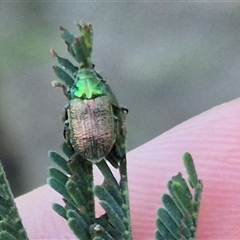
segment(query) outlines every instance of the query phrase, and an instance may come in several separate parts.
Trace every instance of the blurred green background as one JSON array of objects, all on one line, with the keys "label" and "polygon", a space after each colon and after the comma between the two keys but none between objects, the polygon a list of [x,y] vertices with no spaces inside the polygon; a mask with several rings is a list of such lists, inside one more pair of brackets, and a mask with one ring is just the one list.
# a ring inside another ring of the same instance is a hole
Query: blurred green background
[{"label": "blurred green background", "polygon": [[212,107],[240,96],[240,86],[239,82],[240,72],[240,3],[180,2],[144,2],[140,3],[132,2],[46,2],[10,2],[0,2],[0,156],[16,197],[45,183],[47,175],[47,167],[51,164],[46,152],[51,149],[60,151],[59,147],[63,140],[62,132],[63,125],[59,118],[67,101],[60,89],[53,89],[50,82],[56,79],[51,68],[56,63],[56,59],[52,59],[48,49],[53,48],[61,56],[71,59],[60,36],[59,26],[62,25],[75,35],[79,33],[73,23],[80,20],[93,23],[94,29],[94,38],[93,59],[97,70],[108,79],[121,104],[128,107],[130,111],[128,117],[128,149],[130,150],[144,143],[185,120]]}]

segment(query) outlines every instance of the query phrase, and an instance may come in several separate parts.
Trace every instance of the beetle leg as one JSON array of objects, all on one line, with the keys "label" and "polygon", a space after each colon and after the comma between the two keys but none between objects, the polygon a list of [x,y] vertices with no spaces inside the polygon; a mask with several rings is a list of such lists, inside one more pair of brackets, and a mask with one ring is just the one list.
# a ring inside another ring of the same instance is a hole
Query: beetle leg
[{"label": "beetle leg", "polygon": [[74,153],[74,148],[72,146],[70,139],[70,133],[69,120],[67,120],[64,122],[64,126],[63,135],[65,140],[68,145],[72,148],[72,149]]},{"label": "beetle leg", "polygon": [[67,143],[73,150],[74,152],[74,150],[71,144],[70,137],[70,128],[69,124],[70,125],[69,121],[68,116],[69,105],[66,105],[64,108],[64,112],[61,118],[62,119],[64,123],[64,127],[63,134],[64,138]]},{"label": "beetle leg", "polygon": [[129,110],[128,109],[124,107],[120,107],[121,110],[125,116],[125,119],[127,114],[128,114]]},{"label": "beetle leg", "polygon": [[67,99],[70,99],[70,96],[69,91],[66,86],[66,85],[63,84],[59,81],[52,81],[51,83],[53,87],[57,87],[62,88],[63,92]]},{"label": "beetle leg", "polygon": [[120,162],[124,159],[120,157],[119,157],[117,153],[116,147],[115,144],[109,154],[105,157],[107,161],[108,160],[110,162],[113,167],[118,168],[119,166],[119,162]]},{"label": "beetle leg", "polygon": [[61,118],[64,123],[64,127],[63,134],[64,138],[70,146],[69,142],[70,144],[70,130],[68,117],[68,113],[69,105],[67,105],[64,107],[64,111],[61,117]]},{"label": "beetle leg", "polygon": [[70,139],[70,135],[69,122],[67,119],[64,123],[64,127],[63,134],[64,138],[67,142],[71,142],[68,140]]},{"label": "beetle leg", "polygon": [[64,106],[63,113],[61,117],[61,119],[64,123],[67,119],[68,121],[68,114],[69,104]]}]

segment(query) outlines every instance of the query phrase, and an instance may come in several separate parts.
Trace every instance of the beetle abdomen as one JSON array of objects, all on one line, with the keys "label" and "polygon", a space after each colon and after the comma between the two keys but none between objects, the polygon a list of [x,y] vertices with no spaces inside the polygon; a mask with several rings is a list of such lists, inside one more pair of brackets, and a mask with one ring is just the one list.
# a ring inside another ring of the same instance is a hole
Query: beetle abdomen
[{"label": "beetle abdomen", "polygon": [[113,111],[111,103],[107,96],[101,96],[94,99],[87,100],[75,99],[71,100],[69,105],[68,116],[70,125],[71,143],[74,149],[81,155],[85,158],[92,161],[97,162],[99,161],[109,153],[113,146],[116,140],[115,131],[115,125]]}]

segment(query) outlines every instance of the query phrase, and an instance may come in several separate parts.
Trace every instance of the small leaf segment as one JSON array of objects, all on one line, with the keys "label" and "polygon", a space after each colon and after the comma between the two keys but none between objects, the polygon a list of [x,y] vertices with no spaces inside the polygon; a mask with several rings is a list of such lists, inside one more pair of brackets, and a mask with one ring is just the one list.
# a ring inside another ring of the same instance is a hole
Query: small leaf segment
[{"label": "small leaf segment", "polygon": [[7,181],[6,176],[1,163],[0,164],[0,239],[9,240],[28,240],[28,238],[24,228],[21,221],[16,205],[14,201],[14,198],[10,188],[9,182]]},{"label": "small leaf segment", "polygon": [[162,197],[162,202],[165,208],[158,208],[157,213],[158,217],[156,221],[157,229],[155,233],[155,239],[160,240],[176,240],[180,239],[187,240],[192,240],[196,239],[196,235],[198,219],[198,215],[200,204],[201,196],[203,188],[202,182],[198,178],[192,157],[189,153],[185,153],[183,157],[184,164],[188,174],[190,187],[193,189],[194,193],[192,194],[187,183],[180,173],[172,178],[168,183],[168,187],[170,194],[164,194]]}]

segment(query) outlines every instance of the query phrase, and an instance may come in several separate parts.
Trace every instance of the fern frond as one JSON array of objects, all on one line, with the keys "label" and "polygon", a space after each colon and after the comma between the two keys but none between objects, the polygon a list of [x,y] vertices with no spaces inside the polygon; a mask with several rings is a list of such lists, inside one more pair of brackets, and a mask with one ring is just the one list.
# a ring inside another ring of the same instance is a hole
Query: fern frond
[{"label": "fern frond", "polygon": [[[126,200],[127,185],[124,168],[125,164],[119,168],[120,182],[118,182],[107,164],[105,160],[103,160],[96,164],[104,177],[104,181],[101,185],[93,186],[93,182],[92,163],[77,155],[71,160],[67,160],[54,151],[49,151],[49,157],[61,168],[60,170],[53,167],[49,168],[49,173],[48,184],[55,190],[62,195],[66,206],[62,206],[58,204],[53,204],[53,209],[62,217],[67,220],[71,229],[78,238],[82,240],[87,239],[101,239],[128,240],[132,239],[132,235],[130,225],[129,203]],[[94,200],[93,200],[94,196],[98,197],[100,204],[106,212],[98,218],[95,218]],[[68,147],[63,143],[62,149],[70,154]]]},{"label": "fern frond", "polygon": [[10,188],[9,182],[7,181],[5,173],[2,166],[1,161],[0,163],[0,239],[9,240],[28,240],[27,233],[26,233],[21,221],[16,205],[14,201],[14,198]]},{"label": "fern frond", "polygon": [[177,239],[196,239],[197,221],[200,204],[202,190],[203,186],[201,182],[198,178],[192,157],[189,153],[185,153],[183,157],[184,164],[186,169],[189,176],[189,184],[193,191],[193,195],[187,183],[180,173],[172,178],[168,183],[169,194],[165,194],[162,196],[162,200],[164,207],[157,210],[158,219],[156,220],[157,230],[154,237],[158,240]]},{"label": "fern frond", "polygon": [[[71,112],[69,107],[65,107],[66,112],[63,117],[63,121],[65,122],[64,135],[67,142],[62,145],[62,150],[67,157],[67,159],[52,151],[49,153],[49,157],[57,164],[60,170],[53,167],[49,168],[49,175],[48,184],[55,190],[62,195],[66,205],[53,204],[53,209],[61,216],[68,221],[69,226],[78,238],[82,240],[87,239],[98,239],[131,240],[132,238],[130,219],[128,193],[127,180],[125,138],[126,133],[125,124],[125,118],[127,113],[127,109],[120,107],[110,87],[103,78],[95,71],[91,60],[92,48],[92,37],[93,33],[91,24],[77,24],[81,33],[81,37],[75,37],[62,27],[62,37],[67,45],[69,52],[79,64],[79,71],[69,60],[59,57],[55,51],[51,50],[52,57],[56,57],[60,66],[54,66],[54,72],[61,81],[54,81],[53,86],[62,88],[65,95],[69,101],[70,106],[75,100],[87,107],[87,111],[79,108]],[[93,162],[99,168],[104,178],[103,183],[99,186],[94,186],[93,181]],[[95,210],[94,197],[98,197],[100,204],[105,211],[103,215],[98,218],[95,217]],[[120,182],[117,181],[106,162],[119,169]],[[82,95],[75,95],[76,89],[80,89],[83,83]],[[89,103],[95,103],[90,107]],[[100,135],[96,137],[96,132]],[[78,133],[76,136],[72,133]],[[97,104],[100,100],[101,104]]]}]

